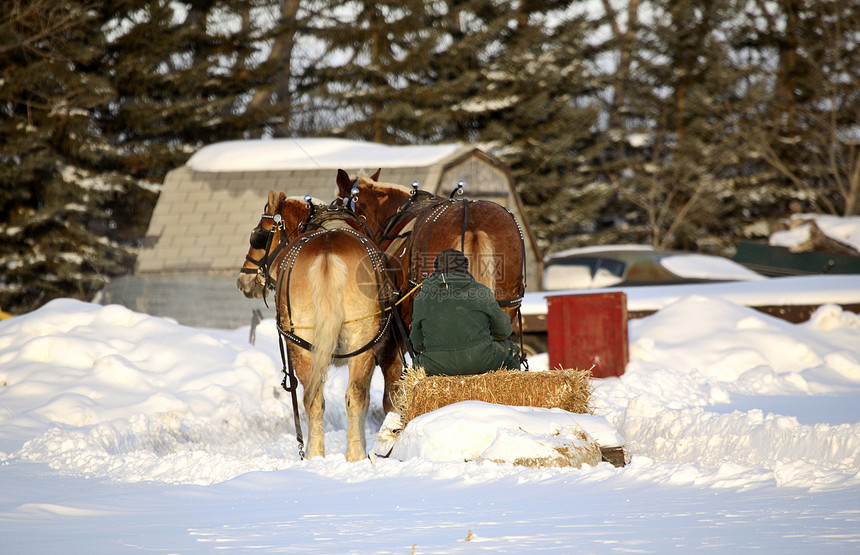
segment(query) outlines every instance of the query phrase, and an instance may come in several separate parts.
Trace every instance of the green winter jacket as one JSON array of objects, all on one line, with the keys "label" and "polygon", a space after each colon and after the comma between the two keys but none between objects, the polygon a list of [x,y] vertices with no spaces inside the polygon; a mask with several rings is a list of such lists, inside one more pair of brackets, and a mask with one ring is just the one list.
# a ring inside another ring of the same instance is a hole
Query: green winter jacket
[{"label": "green winter jacket", "polygon": [[457,272],[443,273],[435,272],[425,279],[418,294],[414,300],[411,332],[410,336],[416,356],[416,363],[424,368],[428,375],[453,375],[476,374],[503,368],[520,369],[519,350],[509,339],[512,329],[509,316],[500,308],[489,288],[475,281],[470,274]]}]

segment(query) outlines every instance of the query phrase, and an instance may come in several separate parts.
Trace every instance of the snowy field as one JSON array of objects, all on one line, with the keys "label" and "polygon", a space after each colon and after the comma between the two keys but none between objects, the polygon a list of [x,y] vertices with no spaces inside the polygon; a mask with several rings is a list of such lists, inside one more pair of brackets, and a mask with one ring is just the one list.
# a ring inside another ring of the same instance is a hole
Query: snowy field
[{"label": "snowy field", "polygon": [[[279,389],[280,365],[273,320],[258,327],[256,347],[248,344],[249,328],[227,331],[190,328],[123,308],[59,299],[32,313],[0,322],[0,551],[4,553],[260,552],[337,553],[634,552],[653,553],[690,549],[726,553],[755,550],[788,553],[860,553],[860,317],[831,305],[820,308],[807,323],[790,324],[718,297],[695,295],[678,298],[653,315],[629,323],[631,360],[623,377],[595,381],[594,407],[626,441],[632,458],[624,469],[604,463],[578,468],[531,469],[506,463],[447,461],[426,447],[419,457],[402,452],[403,459],[345,461],[344,369],[334,368],[327,386],[327,458],[304,461],[298,459],[289,398]],[[380,377],[374,379],[368,427],[369,446],[382,421]],[[484,425],[464,406],[461,420]],[[547,364],[545,355],[531,359],[532,370]],[[439,446],[451,446],[443,430],[436,430]]]}]

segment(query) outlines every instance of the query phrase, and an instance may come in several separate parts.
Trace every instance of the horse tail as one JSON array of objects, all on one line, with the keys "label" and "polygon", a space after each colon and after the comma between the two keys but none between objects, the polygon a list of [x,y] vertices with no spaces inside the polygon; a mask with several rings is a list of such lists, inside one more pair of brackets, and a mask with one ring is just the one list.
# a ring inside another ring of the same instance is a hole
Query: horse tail
[{"label": "horse tail", "polygon": [[469,261],[470,272],[476,280],[495,292],[496,288],[497,261],[495,255],[494,245],[490,236],[483,230],[467,231],[461,239],[459,236],[452,247],[459,250],[462,246],[463,251]]},{"label": "horse tail", "polygon": [[313,308],[314,349],[311,354],[311,368],[308,383],[304,384],[305,394],[313,398],[319,388],[323,386],[332,357],[337,346],[341,328],[345,319],[343,300],[347,282],[348,270],[347,265],[338,255],[331,253],[324,253],[317,257],[309,269],[308,277],[311,285],[311,300]]}]

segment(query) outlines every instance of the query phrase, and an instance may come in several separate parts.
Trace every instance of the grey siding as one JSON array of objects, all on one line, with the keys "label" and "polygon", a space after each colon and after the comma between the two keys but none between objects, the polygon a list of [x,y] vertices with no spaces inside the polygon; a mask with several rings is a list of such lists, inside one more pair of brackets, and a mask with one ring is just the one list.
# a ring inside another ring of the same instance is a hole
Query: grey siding
[{"label": "grey siding", "polygon": [[259,309],[264,318],[274,318],[275,313],[271,294],[267,308],[263,301],[258,299],[247,299],[236,287],[237,274],[225,272],[191,272],[187,273],[165,273],[134,275],[113,279],[102,292],[101,304],[121,304],[135,311],[173,319],[183,325],[205,328],[234,329],[250,324],[254,309]]}]

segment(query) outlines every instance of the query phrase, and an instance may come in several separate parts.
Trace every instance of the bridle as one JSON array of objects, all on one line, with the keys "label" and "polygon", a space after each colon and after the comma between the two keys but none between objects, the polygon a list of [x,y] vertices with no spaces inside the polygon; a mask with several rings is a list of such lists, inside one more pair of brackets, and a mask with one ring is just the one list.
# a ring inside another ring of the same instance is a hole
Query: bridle
[{"label": "bridle", "polygon": [[[267,306],[266,298],[268,290],[276,287],[277,283],[270,273],[271,263],[289,244],[294,236],[302,234],[310,228],[315,223],[315,206],[310,195],[306,195],[304,199],[310,208],[307,218],[292,230],[287,233],[280,211],[285,198],[280,198],[275,214],[271,215],[265,212],[261,215],[261,219],[256,228],[252,230],[249,242],[252,249],[264,251],[258,260],[249,255],[244,256],[246,260],[256,267],[252,268],[241,268],[239,273],[255,274],[261,278],[264,289],[263,298]],[[263,226],[263,220],[272,220],[273,224],[268,231]],[[276,234],[278,236],[276,245],[272,251],[272,245]]]},{"label": "bridle", "polygon": [[[254,274],[262,278],[263,292],[263,300],[267,307],[267,293],[269,288],[273,287],[270,271],[271,261],[275,259],[288,243],[290,234],[286,232],[281,213],[270,215],[263,212],[259,225],[251,232],[250,245],[252,249],[262,249],[263,253],[257,260],[248,254],[245,259],[256,267],[250,268],[244,267],[240,269],[240,273]],[[269,230],[265,230],[262,224],[267,219],[273,222]],[[272,243],[276,235],[278,236],[277,244],[272,251]],[[261,239],[263,232],[266,236]]]},{"label": "bridle", "polygon": [[353,179],[351,184],[349,196],[338,196],[332,201],[331,206],[344,208],[354,213],[356,208],[359,191],[358,187],[359,181],[359,176]]}]

